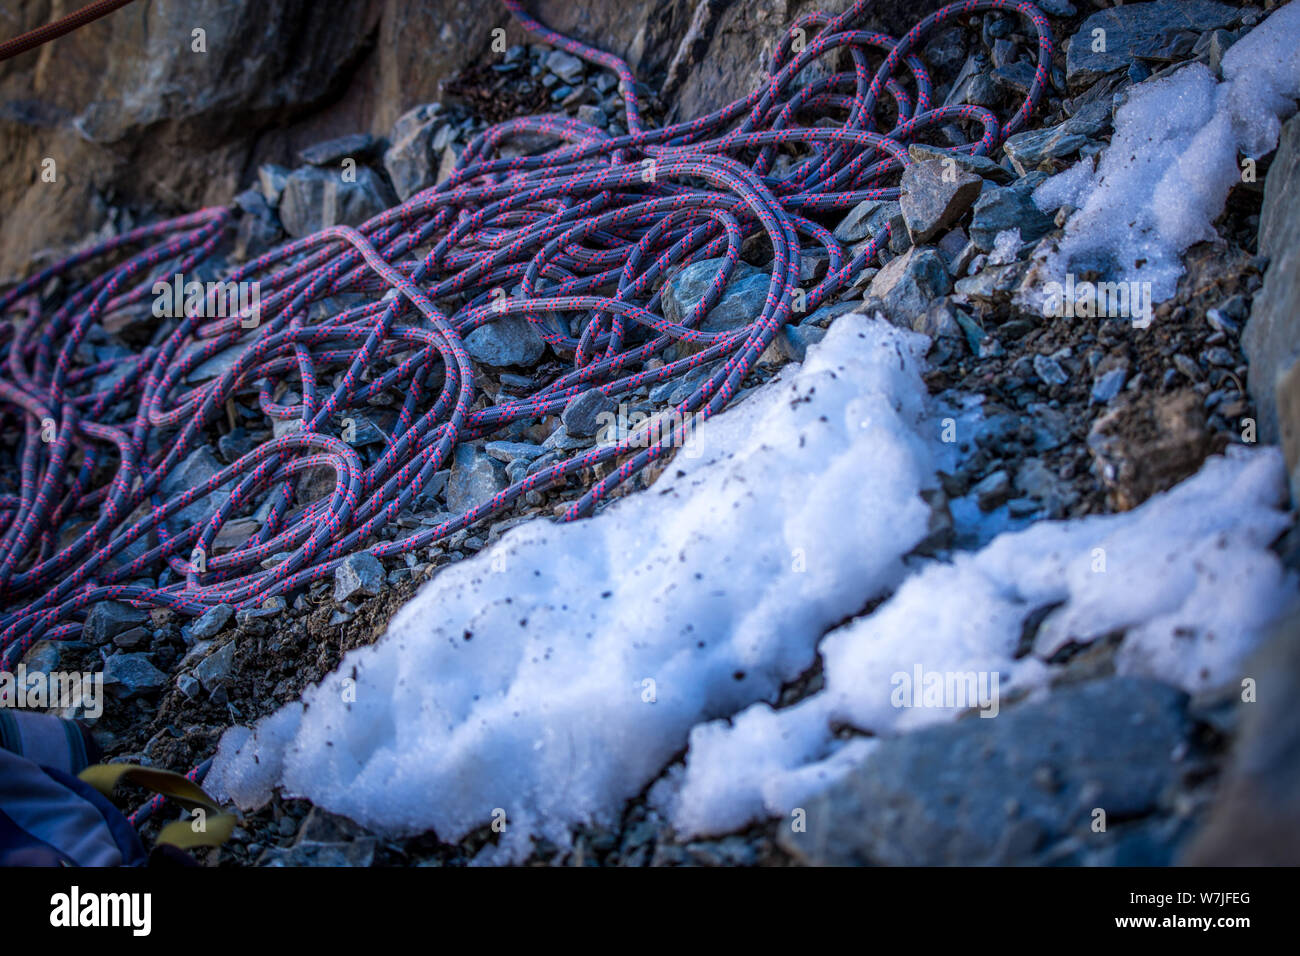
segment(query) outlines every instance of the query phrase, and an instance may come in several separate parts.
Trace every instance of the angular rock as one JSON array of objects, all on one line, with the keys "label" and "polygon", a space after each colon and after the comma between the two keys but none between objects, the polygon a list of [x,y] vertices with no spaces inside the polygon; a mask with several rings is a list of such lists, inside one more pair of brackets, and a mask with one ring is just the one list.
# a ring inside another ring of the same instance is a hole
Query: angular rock
[{"label": "angular rock", "polygon": [[905,169],[901,182],[902,194],[899,201],[903,217],[913,245],[921,245],[954,223],[980,195],[984,181],[978,176],[959,168],[954,160],[935,159],[914,163]]},{"label": "angular rock", "polygon": [[1206,457],[1221,450],[1226,439],[1208,431],[1203,405],[1198,394],[1190,388],[1164,394],[1141,393],[1095,420],[1088,438],[1088,446],[1096,462],[1098,475],[1108,490],[1108,498],[1114,510],[1130,510],[1157,492],[1165,490],[1197,471]]},{"label": "angular rock", "polygon": [[108,657],[103,669],[103,683],[105,691],[114,697],[123,700],[156,693],[166,685],[167,677],[154,666],[147,653],[119,653]]},{"label": "angular rock", "polygon": [[496,368],[519,365],[523,366],[532,365],[541,359],[546,349],[546,344],[525,316],[519,315],[502,315],[473,330],[464,340],[466,350],[473,359],[480,364]]},{"label": "angular rock", "polygon": [[300,160],[309,165],[321,167],[336,166],[346,159],[351,158],[359,164],[378,155],[382,143],[368,133],[355,133],[313,144],[298,153]]},{"label": "angular rock", "polygon": [[1063,125],[1024,132],[1011,137],[1004,144],[1004,150],[1019,174],[1024,174],[1047,160],[1063,158],[1077,152],[1088,140],[1084,135],[1070,132]]},{"label": "angular rock", "polygon": [[118,635],[132,628],[149,623],[149,615],[144,610],[139,610],[121,602],[109,601],[100,601],[91,606],[84,623],[82,633],[82,640],[94,646],[101,646],[109,643]]},{"label": "angular rock", "polygon": [[1241,15],[1241,11],[1212,0],[1155,0],[1155,2],[1126,4],[1100,11],[1087,18],[1071,38],[1067,55],[1066,80],[1071,89],[1082,88],[1110,73],[1127,69],[1136,58],[1165,61],[1177,58],[1177,39],[1180,33],[1189,32],[1195,34],[1232,25]]},{"label": "angular rock", "polygon": [[925,311],[932,300],[951,291],[952,281],[940,253],[932,247],[916,247],[899,257],[890,261],[872,280],[869,289],[870,296],[880,300],[880,309],[892,323],[911,328],[913,317]]},{"label": "angular rock", "polygon": [[515,461],[531,461],[541,455],[544,450],[540,445],[529,443],[505,441],[487,442],[484,447],[485,452],[493,459],[508,464]]},{"label": "angular rock", "polygon": [[416,193],[435,184],[438,164],[431,143],[433,134],[440,122],[441,104],[422,104],[402,115],[395,124],[390,137],[391,143],[384,155],[384,166],[399,198],[404,201]]},{"label": "angular rock", "polygon": [[993,250],[998,234],[1010,230],[1019,229],[1022,243],[1035,242],[1054,228],[1054,219],[1039,210],[1032,200],[1031,191],[1018,185],[1011,187],[986,186],[975,203],[969,233],[971,241],[982,251],[987,252]]},{"label": "angular rock", "polygon": [[583,437],[595,435],[607,416],[618,408],[617,403],[598,389],[590,389],[572,398],[561,413],[561,420],[568,434]]},{"label": "angular rock", "polygon": [[366,551],[348,555],[335,569],[333,597],[336,602],[342,602],[356,597],[375,596],[383,589],[385,574],[382,564],[375,556]]},{"label": "angular rock", "polygon": [[914,143],[908,146],[909,156],[917,162],[939,159],[951,159],[955,161],[958,168],[1000,185],[1008,185],[1014,182],[1016,177],[1013,173],[988,157],[972,155],[921,143]]},{"label": "angular rock", "polygon": [[453,464],[445,493],[448,509],[458,515],[488,501],[494,495],[506,487],[503,467],[473,445],[461,444],[455,450]]},{"label": "angular rock", "polygon": [[342,170],[305,166],[297,169],[288,177],[279,205],[280,218],[286,232],[296,239],[335,225],[358,226],[396,203],[383,179],[366,166],[357,166],[354,181],[345,180]]},{"label": "angular rock", "polygon": [[1122,388],[1127,378],[1128,369],[1121,367],[1109,369],[1110,370],[1097,377],[1091,390],[1090,399],[1090,404],[1107,404],[1117,396]]},{"label": "angular rock", "polygon": [[1000,469],[988,475],[974,486],[972,490],[978,505],[982,511],[991,511],[1007,501],[1011,494],[1011,480],[1006,470]]},{"label": "angular rock", "polygon": [[1045,700],[1005,708],[996,719],[969,718],[882,740],[858,767],[824,793],[807,801],[805,831],[779,827],[778,842],[806,865],[939,865],[1022,864],[1038,861],[1055,845],[1073,839],[1107,842],[1115,837],[1092,834],[1093,809],[1102,808],[1112,822],[1133,819],[1163,808],[1165,796],[1182,773],[1179,762],[1192,732],[1183,692],[1153,681],[1122,677],[1058,688]]},{"label": "angular rock", "polygon": [[[694,327],[701,331],[716,332],[737,328],[750,324],[759,316],[765,303],[771,277],[742,261],[734,266],[729,280],[711,309]],[[682,324],[720,276],[725,259],[719,258],[696,262],[680,270],[666,285],[662,299],[663,313],[668,320]]]},{"label": "angular rock", "polygon": [[205,640],[214,636],[222,630],[234,616],[234,610],[232,606],[225,603],[221,603],[210,608],[197,618],[194,623],[190,625],[189,632],[191,640]]},{"label": "angular rock", "polygon": [[874,237],[895,214],[901,214],[900,203],[883,200],[866,200],[857,205],[842,219],[833,232],[834,237],[842,242],[857,242]]},{"label": "angular rock", "polygon": [[264,197],[270,207],[275,208],[279,203],[291,171],[285,167],[275,164],[267,164],[258,167],[259,186]]},{"label": "angular rock", "polygon": [[1044,384],[1051,385],[1062,385],[1069,381],[1069,375],[1056,358],[1039,354],[1033,356],[1032,362],[1035,373]]},{"label": "angular rock", "polygon": [[549,71],[568,84],[575,85],[582,81],[585,70],[585,65],[582,60],[561,50],[556,50],[547,55],[546,66]]},{"label": "angular rock", "polygon": [[206,690],[210,693],[227,680],[233,668],[236,654],[236,644],[232,639],[206,656],[194,669],[194,675]]}]

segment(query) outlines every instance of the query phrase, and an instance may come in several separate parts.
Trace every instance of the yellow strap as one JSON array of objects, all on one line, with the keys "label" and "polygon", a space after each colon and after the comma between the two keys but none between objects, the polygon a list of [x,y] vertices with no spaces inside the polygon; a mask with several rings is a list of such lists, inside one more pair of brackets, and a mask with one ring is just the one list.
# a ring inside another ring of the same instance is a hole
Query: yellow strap
[{"label": "yellow strap", "polygon": [[125,763],[113,764],[97,764],[86,768],[78,775],[80,779],[106,796],[110,796],[117,783],[126,782],[136,784],[174,799],[185,808],[191,810],[201,808],[213,814],[222,814],[221,808],[203,789],[182,775],[174,772]]},{"label": "yellow strap", "polygon": [[169,844],[185,850],[201,846],[213,847],[221,845],[230,837],[236,822],[235,816],[227,812],[205,817],[203,829],[196,829],[197,818],[175,821],[163,827],[156,841],[157,844]]}]

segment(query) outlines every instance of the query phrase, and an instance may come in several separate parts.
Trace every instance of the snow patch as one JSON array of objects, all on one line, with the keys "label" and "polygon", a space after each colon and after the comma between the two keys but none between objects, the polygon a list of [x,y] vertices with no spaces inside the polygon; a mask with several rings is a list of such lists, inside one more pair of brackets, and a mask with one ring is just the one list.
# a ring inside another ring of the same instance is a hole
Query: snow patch
[{"label": "snow patch", "polygon": [[1229,190],[1242,179],[1239,155],[1258,159],[1277,146],[1281,119],[1293,112],[1300,93],[1300,3],[1282,7],[1228,50],[1222,63],[1222,84],[1204,64],[1192,64],[1168,76],[1132,87],[1115,118],[1115,133],[1094,175],[1088,158],[1039,186],[1034,201],[1046,212],[1065,204],[1078,207],[1057,250],[1048,253],[1042,270],[1044,281],[1064,282],[1066,273],[1082,274],[1094,270],[1113,280],[1150,283],[1154,302],[1172,297],[1182,272],[1181,255],[1193,244],[1216,237],[1213,222],[1223,210]]},{"label": "snow patch", "polygon": [[[666,798],[677,832],[690,836],[728,832],[767,816],[788,816],[806,797],[835,780],[872,740],[835,738],[834,727],[847,725],[875,735],[886,735],[953,718],[973,706],[994,717],[1001,701],[923,701],[914,676],[981,675],[1005,699],[1009,691],[1034,691],[1045,686],[1052,670],[1045,661],[1069,641],[1086,643],[1115,632],[1126,632],[1115,662],[1120,673],[1150,676],[1193,691],[1238,680],[1240,666],[1278,618],[1295,605],[1295,582],[1268,547],[1291,519],[1277,507],[1286,501],[1285,468],[1276,448],[1211,458],[1196,476],[1130,512],[1035,525],[997,538],[983,550],[924,568],[873,613],[830,633],[821,645],[826,685],[819,693],[779,712],[760,702],[728,722],[706,723],[692,731],[685,772],[676,798]],[[1057,604],[1042,622],[1031,656],[1016,657],[1027,616]]]},{"label": "snow patch", "polygon": [[[540,835],[563,847],[574,824],[615,822],[624,805],[682,749],[693,726],[767,699],[810,666],[824,631],[898,585],[903,576],[901,557],[926,535],[929,511],[918,492],[933,483],[936,436],[920,437],[927,393],[920,376],[926,339],[877,320],[846,314],[799,365],[695,431],[702,455],[678,455],[651,489],[615,503],[593,519],[563,525],[539,520],[510,530],[493,548],[441,572],[398,614],[378,644],[349,652],[336,672],[255,729],[227,732],[207,782],[214,792],[254,805],[274,784],[383,833],[408,834],[433,829],[442,840],[455,841],[504,813],[506,829],[485,861],[520,860]],[[796,752],[785,763],[797,765],[810,755]]]}]

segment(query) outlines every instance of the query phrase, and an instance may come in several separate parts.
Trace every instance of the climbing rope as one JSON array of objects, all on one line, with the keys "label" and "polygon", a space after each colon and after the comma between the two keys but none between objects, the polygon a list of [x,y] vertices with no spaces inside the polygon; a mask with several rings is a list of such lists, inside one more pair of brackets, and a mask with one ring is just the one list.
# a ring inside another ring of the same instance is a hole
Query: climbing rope
[{"label": "climbing rope", "polygon": [[60,19],[0,44],[0,61],[14,57],[60,37],[76,29],[102,17],[124,6],[133,0],[96,0],[96,1]]},{"label": "climbing rope", "polygon": [[[889,227],[847,251],[816,218],[873,199],[896,199],[908,141],[940,125],[976,126],[980,135],[954,151],[985,156],[1029,119],[1048,79],[1053,42],[1047,20],[1028,2],[965,0],[931,14],[899,38],[852,28],[869,3],[859,0],[842,15],[803,15],[787,29],[759,89],[708,116],[658,129],[643,126],[635,79],[623,60],[550,31],[513,0],[502,0],[521,25],[540,40],[618,74],[629,130],[619,137],[562,115],[519,118],[490,127],[466,147],[450,178],[355,228],[336,226],[290,242],[236,268],[223,281],[260,284],[258,309],[211,316],[212,308],[186,308],[175,329],[128,358],[86,362],[83,346],[108,315],[152,301],[155,285],[201,265],[232,234],[232,210],[218,207],[130,231],[60,261],[0,296],[0,410],[23,422],[18,493],[0,495],[0,665],[11,669],[35,640],[74,638],[92,604],[110,599],[195,616],[223,602],[247,610],[333,574],[341,559],[363,549],[381,559],[425,548],[504,509],[521,497],[608,463],[612,468],[566,509],[564,521],[583,518],[625,481],[681,444],[692,424],[724,409],[768,345],[799,307],[811,312],[847,286],[889,240]],[[544,467],[455,518],[389,539],[378,538],[448,464],[456,446],[563,410],[573,397],[594,388],[613,399],[716,362],[718,367],[671,410],[672,432],[648,439],[643,429]],[[1037,69],[1024,103],[1007,122],[979,106],[932,107],[930,76],[915,52],[929,32],[961,15],[987,10],[1014,11],[1037,31]],[[523,316],[558,355],[573,357],[572,369],[526,395],[490,403],[476,394],[466,335],[505,316]],[[189,454],[210,442],[237,394],[252,391],[278,433],[208,479],[177,493],[163,493]],[[710,333],[696,327],[718,300],[749,238],[770,241],[773,259],[766,299],[756,320],[742,328]],[[379,458],[367,467],[338,426],[383,393],[405,395]],[[677,323],[662,315],[662,282],[674,267],[720,256],[724,264],[701,302]],[[212,556],[221,527],[256,507],[261,525],[242,545]],[[302,473],[325,467],[335,475],[329,496],[300,501]],[[800,289],[801,252],[821,248],[830,262],[824,279]],[[562,144],[540,155],[502,157],[501,146],[542,134]],[[311,304],[345,293],[364,293],[371,300],[319,319]],[[806,78],[804,68],[846,50],[854,69]],[[230,494],[199,522],[186,521],[182,512],[222,487]],[[190,373],[217,355],[229,360],[214,379],[194,382]],[[76,291],[46,304],[55,277]],[[301,398],[278,404],[291,381]],[[112,264],[76,285],[102,259]]]}]

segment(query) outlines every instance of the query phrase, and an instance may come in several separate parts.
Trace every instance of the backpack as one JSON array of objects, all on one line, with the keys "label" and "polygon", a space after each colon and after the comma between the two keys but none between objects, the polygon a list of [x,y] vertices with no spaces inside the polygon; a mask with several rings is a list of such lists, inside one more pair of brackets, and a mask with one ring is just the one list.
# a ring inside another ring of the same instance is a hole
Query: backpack
[{"label": "backpack", "polygon": [[[129,764],[98,764],[102,753],[81,724],[51,715],[4,708],[0,710],[0,866],[77,866],[110,867],[166,863],[196,865],[185,850],[197,846],[214,846],[224,842],[234,827],[234,816],[224,813],[199,786],[180,774]],[[147,853],[133,825],[107,798],[118,782],[133,782],[170,797],[195,814],[192,818],[167,824],[160,832],[153,855]]]}]

